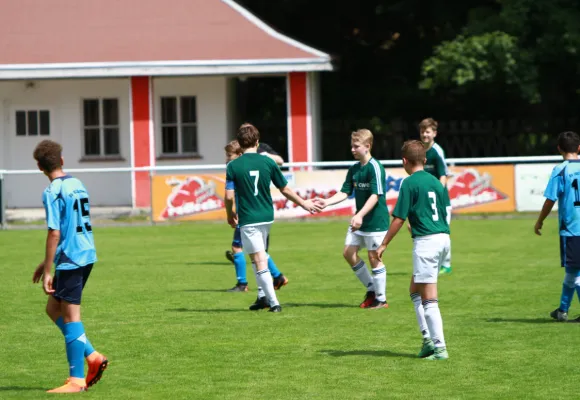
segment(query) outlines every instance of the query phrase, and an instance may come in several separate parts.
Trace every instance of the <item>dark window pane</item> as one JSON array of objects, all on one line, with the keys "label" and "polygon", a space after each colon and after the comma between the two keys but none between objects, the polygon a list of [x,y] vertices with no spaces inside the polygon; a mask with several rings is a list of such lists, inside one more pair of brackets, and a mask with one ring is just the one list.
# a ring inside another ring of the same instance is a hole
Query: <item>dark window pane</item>
[{"label": "dark window pane", "polygon": [[165,154],[178,153],[178,142],[177,127],[162,127],[162,152]]},{"label": "dark window pane", "polygon": [[98,128],[92,129],[85,129],[84,133],[85,137],[84,145],[85,149],[85,155],[89,156],[96,155],[100,155],[100,132]]},{"label": "dark window pane", "polygon": [[196,113],[196,97],[181,97],[181,114],[182,118],[181,123],[190,123],[197,122]]},{"label": "dark window pane", "polygon": [[100,118],[99,117],[99,101],[96,99],[92,99],[88,100],[84,100],[83,104],[84,116],[84,126],[98,126]]},{"label": "dark window pane", "polygon": [[117,155],[120,153],[119,148],[119,128],[104,128],[104,139],[105,155]]},{"label": "dark window pane", "polygon": [[115,125],[115,126],[119,125],[118,106],[118,99],[103,99],[103,113],[104,125]]},{"label": "dark window pane", "polygon": [[19,136],[26,136],[26,112],[24,111],[16,111],[16,135]]},{"label": "dark window pane", "polygon": [[40,135],[44,135],[46,136],[50,135],[50,120],[49,111],[45,110],[43,110],[39,112],[40,118]]},{"label": "dark window pane", "polygon": [[37,136],[38,134],[38,112],[36,111],[29,111],[27,112],[28,122],[28,135],[31,136]]},{"label": "dark window pane", "polygon": [[162,124],[171,123],[177,123],[177,99],[173,97],[161,97]]},{"label": "dark window pane", "polygon": [[197,153],[197,126],[183,126],[182,129],[182,151],[185,153]]}]

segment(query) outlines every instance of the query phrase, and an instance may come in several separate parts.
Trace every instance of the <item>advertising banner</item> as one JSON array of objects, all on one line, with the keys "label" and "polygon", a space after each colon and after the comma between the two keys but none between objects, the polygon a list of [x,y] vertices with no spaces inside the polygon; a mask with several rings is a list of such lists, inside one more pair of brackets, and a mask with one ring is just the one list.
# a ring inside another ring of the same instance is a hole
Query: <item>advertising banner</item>
[{"label": "advertising banner", "polygon": [[[154,176],[152,181],[153,199],[152,204],[154,221],[179,220],[206,220],[225,219],[225,174],[162,176]],[[510,165],[492,166],[454,167],[449,169],[451,174],[448,185],[453,211],[457,213],[515,212],[514,179],[514,167]],[[346,176],[346,170],[322,170],[320,171],[300,171],[283,173],[290,185],[301,197],[308,199],[319,197],[329,198],[339,191]],[[350,198],[326,209],[322,213],[311,215],[285,198],[276,188],[272,187],[272,196],[275,218],[292,218],[336,216],[350,216],[355,212],[354,199]],[[408,176],[403,168],[387,168],[386,173],[385,191],[388,208],[392,212],[397,201],[401,183]]]},{"label": "advertising banner", "polygon": [[[553,169],[558,164],[523,164],[515,166],[515,179],[516,205],[517,211],[540,211],[545,201],[543,194],[550,177]],[[558,204],[557,202],[553,209],[556,210]]]}]

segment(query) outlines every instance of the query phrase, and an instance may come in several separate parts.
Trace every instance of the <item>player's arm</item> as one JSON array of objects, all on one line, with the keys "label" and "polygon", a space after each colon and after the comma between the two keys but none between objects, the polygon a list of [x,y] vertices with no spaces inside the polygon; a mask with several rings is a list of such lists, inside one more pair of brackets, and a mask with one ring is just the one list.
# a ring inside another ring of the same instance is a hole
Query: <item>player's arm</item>
[{"label": "player's arm", "polygon": [[377,194],[372,194],[367,200],[364,205],[359,212],[355,214],[351,221],[351,227],[353,231],[359,229],[362,224],[363,218],[377,205],[379,197]]},{"label": "player's arm", "polygon": [[438,177],[439,175],[439,180],[444,187],[446,187],[448,179],[447,174],[447,169],[445,164],[445,160],[440,156],[437,157],[436,168],[436,172]]},{"label": "player's arm", "polygon": [[550,179],[544,191],[544,196],[546,199],[537,220],[534,228],[534,232],[538,235],[541,235],[541,230],[545,219],[550,213],[557,199],[562,186],[562,181],[559,171],[556,166],[552,172]]},{"label": "player's arm", "polygon": [[352,172],[349,168],[347,175],[343,184],[341,190],[331,197],[326,199],[321,198],[317,198],[315,202],[317,206],[320,210],[332,205],[337,204],[347,199],[353,193],[352,176]]},{"label": "player's arm", "polygon": [[381,247],[385,246],[385,250],[386,248],[404,225],[405,220],[398,217],[394,217],[385,236],[381,245]]},{"label": "player's arm", "polygon": [[545,201],[534,228],[534,230],[537,235],[541,235],[541,230],[543,226],[544,219],[550,214],[556,202],[549,199],[546,199]]},{"label": "player's arm", "polygon": [[385,236],[381,245],[377,250],[378,259],[382,259],[382,255],[392,240],[397,234],[403,225],[409,214],[411,206],[411,192],[405,179],[400,188],[398,199],[392,214],[393,215],[393,219]]},{"label": "player's arm", "polygon": [[263,143],[259,146],[264,150],[259,153],[273,160],[278,166],[282,166],[284,162],[284,160],[279,154],[274,151],[272,147],[264,143]]},{"label": "player's arm", "polygon": [[54,293],[54,289],[52,287],[52,279],[51,270],[54,260],[61,235],[60,228],[60,213],[59,204],[60,200],[50,192],[45,192],[43,196],[43,201],[45,208],[48,231],[45,243],[45,256],[43,261],[37,267],[33,275],[33,282],[36,283],[43,279],[43,289],[47,295]]},{"label": "player's arm", "polygon": [[291,201],[305,210],[312,213],[320,210],[315,207],[311,200],[305,200],[292,190],[288,185],[288,183],[280,169],[277,165],[272,165],[272,182],[280,191],[282,195]]},{"label": "player's arm", "polygon": [[228,163],[226,171],[226,182],[225,199],[224,199],[226,211],[227,220],[231,227],[235,228],[238,222],[237,217],[233,211],[234,202],[235,196],[235,186],[233,178],[233,172]]}]

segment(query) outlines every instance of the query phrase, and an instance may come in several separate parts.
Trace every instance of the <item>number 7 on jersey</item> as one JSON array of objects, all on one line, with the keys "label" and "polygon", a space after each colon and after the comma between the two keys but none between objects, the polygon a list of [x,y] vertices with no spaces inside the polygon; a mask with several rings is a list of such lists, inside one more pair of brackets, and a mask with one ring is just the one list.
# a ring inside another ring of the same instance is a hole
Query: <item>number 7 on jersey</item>
[{"label": "number 7 on jersey", "polygon": [[254,177],[254,196],[257,196],[258,194],[258,186],[259,174],[259,170],[252,170],[254,171],[250,171],[250,176]]}]

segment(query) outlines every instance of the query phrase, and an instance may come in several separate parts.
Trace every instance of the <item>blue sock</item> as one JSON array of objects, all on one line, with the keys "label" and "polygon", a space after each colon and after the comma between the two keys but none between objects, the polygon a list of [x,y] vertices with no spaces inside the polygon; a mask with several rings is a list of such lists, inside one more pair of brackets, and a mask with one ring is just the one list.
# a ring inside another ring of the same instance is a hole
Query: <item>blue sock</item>
[{"label": "blue sock", "polygon": [[65,324],[63,328],[63,331],[65,338],[67,359],[69,364],[69,373],[70,377],[84,379],[84,354],[86,338],[82,322],[73,322]]},{"label": "blue sock", "polygon": [[246,265],[246,261],[245,256],[243,252],[238,252],[240,253],[235,253],[233,257],[234,259],[234,265],[238,282],[238,283],[243,284],[247,284]]},{"label": "blue sock", "polygon": [[560,310],[567,313],[571,304],[574,294],[574,287],[569,287],[565,282],[562,287],[561,301],[560,306]]},{"label": "blue sock", "polygon": [[273,278],[278,278],[281,274],[281,273],[278,269],[272,258],[268,254],[268,268]]},{"label": "blue sock", "polygon": [[[84,356],[85,358],[92,354],[95,350],[90,341],[89,341],[87,337],[86,340],[84,352]],[[54,322],[64,335],[64,328],[65,324],[63,319],[64,318],[60,317]]]}]

